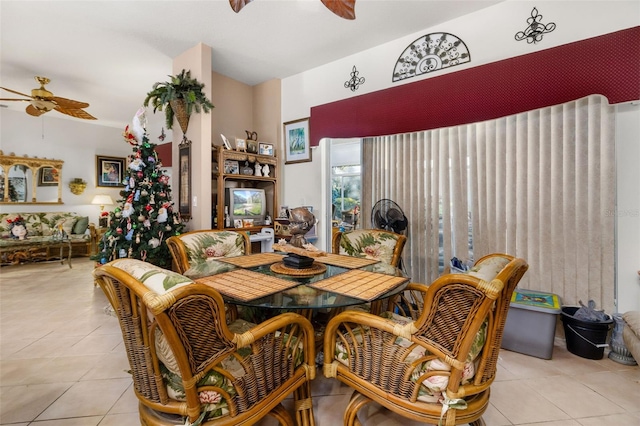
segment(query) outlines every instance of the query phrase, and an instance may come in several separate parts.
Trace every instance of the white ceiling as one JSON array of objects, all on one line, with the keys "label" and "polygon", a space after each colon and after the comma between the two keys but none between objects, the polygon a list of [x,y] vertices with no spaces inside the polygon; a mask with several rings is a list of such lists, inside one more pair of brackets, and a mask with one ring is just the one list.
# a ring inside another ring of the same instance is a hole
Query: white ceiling
[{"label": "white ceiling", "polygon": [[[1,0],[0,5],[0,85],[27,94],[38,86],[33,77],[37,75],[50,78],[51,82],[47,87],[54,95],[91,103],[87,111],[98,118],[97,124],[121,128],[128,124],[154,82],[167,80],[172,70],[172,59],[201,42],[212,47],[212,66],[214,71],[250,85],[254,85],[275,78],[281,79],[499,3],[500,0],[439,1],[421,0],[356,0],[356,21],[345,20],[333,14],[318,0],[254,0],[237,14],[231,8],[227,0],[192,1],[11,1]],[[25,109],[27,102],[0,102],[12,109]],[[0,98],[15,97],[6,91],[0,91]],[[68,117],[53,111],[47,114],[62,118]]]}]

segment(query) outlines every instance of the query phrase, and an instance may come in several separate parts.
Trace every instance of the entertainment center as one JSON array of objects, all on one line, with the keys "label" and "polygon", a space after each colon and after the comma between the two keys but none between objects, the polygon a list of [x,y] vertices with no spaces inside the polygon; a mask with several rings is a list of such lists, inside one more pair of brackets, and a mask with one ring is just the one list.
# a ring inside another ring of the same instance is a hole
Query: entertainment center
[{"label": "entertainment center", "polygon": [[[258,232],[265,227],[270,228],[274,223],[269,221],[277,208],[277,159],[273,156],[229,150],[221,146],[213,146],[212,151],[212,229],[240,229],[251,233]],[[251,175],[248,170],[255,170]]]}]

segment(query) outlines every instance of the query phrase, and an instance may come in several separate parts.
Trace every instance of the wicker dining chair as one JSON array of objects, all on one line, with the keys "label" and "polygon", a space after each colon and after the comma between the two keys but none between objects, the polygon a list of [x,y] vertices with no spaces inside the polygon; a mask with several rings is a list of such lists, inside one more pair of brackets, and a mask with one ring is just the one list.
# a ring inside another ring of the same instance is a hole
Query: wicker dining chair
[{"label": "wicker dining chair", "polygon": [[376,229],[359,229],[354,231],[344,232],[337,232],[332,235],[332,253],[367,258],[375,259],[395,267],[399,265],[403,249],[407,240],[407,236],[388,231]]},{"label": "wicker dining chair", "polygon": [[361,408],[373,401],[404,417],[429,424],[456,425],[460,424],[485,425],[482,416],[489,404],[490,386],[495,377],[504,326],[512,292],[529,266],[522,258],[506,258],[507,263],[492,280],[488,281],[469,274],[449,274],[441,276],[428,286],[420,284],[409,284],[409,291],[420,293],[421,307],[412,307],[417,316],[413,319],[390,313],[381,316],[355,311],[346,311],[336,316],[328,323],[324,337],[324,373],[326,377],[334,377],[353,388],[354,392],[344,414],[344,425],[360,425],[357,415]]},{"label": "wicker dining chair", "polygon": [[113,307],[120,324],[136,395],[139,401],[139,416],[142,425],[252,425],[268,414],[284,425],[294,425],[292,417],[280,403],[290,394],[294,393],[297,424],[314,425],[309,381],[315,377],[315,352],[313,327],[307,319],[294,313],[285,313],[257,325],[236,321],[228,325],[224,318],[224,302],[219,293],[208,286],[196,283],[181,275],[135,259],[119,259],[96,269],[93,274]]},{"label": "wicker dining chair", "polygon": [[[389,231],[376,229],[361,229],[347,232],[337,232],[332,235],[332,253],[358,257],[374,259],[394,267],[399,267],[403,250],[407,240],[406,236]],[[358,309],[377,314],[381,312],[386,302],[385,300],[379,300],[372,302],[354,306],[349,309]],[[334,309],[328,314],[331,317],[345,309]]]},{"label": "wicker dining chair", "polygon": [[240,232],[225,230],[199,230],[184,233],[180,235],[170,237],[166,241],[173,259],[173,269],[179,273],[183,273],[189,269],[204,266],[208,260],[223,257],[230,257],[251,254],[251,245],[249,237],[246,232]]}]

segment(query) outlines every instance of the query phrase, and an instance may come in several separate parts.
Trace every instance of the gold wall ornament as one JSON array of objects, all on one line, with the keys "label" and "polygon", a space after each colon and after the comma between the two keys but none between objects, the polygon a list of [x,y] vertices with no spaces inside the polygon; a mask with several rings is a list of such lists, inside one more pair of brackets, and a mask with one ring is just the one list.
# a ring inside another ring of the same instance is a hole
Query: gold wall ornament
[{"label": "gold wall ornament", "polygon": [[74,178],[69,184],[70,189],[73,194],[77,195],[81,195],[84,191],[86,188],[87,184],[86,180],[85,182],[82,178]]}]

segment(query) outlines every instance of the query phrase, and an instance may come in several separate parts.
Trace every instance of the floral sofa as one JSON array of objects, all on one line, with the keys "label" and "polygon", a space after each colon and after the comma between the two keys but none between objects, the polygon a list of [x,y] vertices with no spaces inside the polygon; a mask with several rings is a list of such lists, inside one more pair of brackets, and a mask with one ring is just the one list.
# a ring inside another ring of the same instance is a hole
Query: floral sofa
[{"label": "floral sofa", "polygon": [[[19,213],[0,213],[0,248],[2,252],[2,263],[17,263],[11,259],[12,249],[18,241],[13,238],[10,231],[12,221],[19,217],[23,219],[27,229],[26,240],[20,242],[22,250],[31,243],[35,246],[39,246],[39,252],[27,257],[47,260],[61,256],[59,250],[54,250],[42,243],[51,239],[54,234],[62,229],[71,242],[71,253],[72,257],[81,256],[90,256],[95,247],[96,234],[95,225],[89,222],[89,218],[72,212],[21,212]],[[67,258],[69,249],[64,246],[62,256]]]}]

